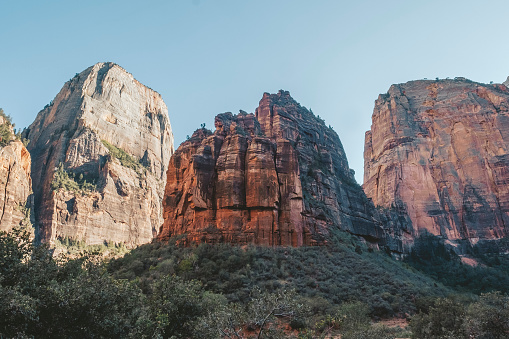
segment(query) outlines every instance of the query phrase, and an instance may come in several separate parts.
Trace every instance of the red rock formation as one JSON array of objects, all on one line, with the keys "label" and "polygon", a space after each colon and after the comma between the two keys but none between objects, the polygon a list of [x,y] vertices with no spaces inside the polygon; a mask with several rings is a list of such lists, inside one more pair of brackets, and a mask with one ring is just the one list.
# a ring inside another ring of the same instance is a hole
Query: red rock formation
[{"label": "red rock formation", "polygon": [[[167,163],[173,151],[173,137],[166,106],[159,94],[141,84],[122,68],[112,63],[99,63],[85,70],[66,83],[51,104],[41,111],[26,133],[27,138],[31,140],[28,148],[32,155],[32,167],[38,235],[41,240],[50,242],[58,238],[68,237],[77,240],[82,240],[89,244],[98,244],[109,241],[133,246],[151,241],[162,223],[161,203],[165,186]],[[84,180],[95,183],[95,188],[84,192],[72,188],[78,184],[83,184]],[[64,177],[76,176],[57,186],[57,176]]]},{"label": "red rock formation", "polygon": [[237,116],[227,113],[218,115],[215,120],[215,133],[203,129],[197,130],[190,139],[180,146],[170,160],[165,197],[163,201],[164,220],[159,239],[165,240],[174,235],[186,234],[189,242],[212,242],[253,243],[267,245],[299,246],[323,243],[333,228],[340,228],[376,240],[382,238],[382,230],[374,223],[373,207],[355,182],[337,134],[309,111],[293,100],[287,92],[281,91],[275,95],[264,94],[255,115],[242,112]]},{"label": "red rock formation", "polygon": [[0,146],[0,231],[10,232],[14,227],[30,225],[30,209],[32,208],[31,181],[31,158],[29,153],[21,141],[15,139],[13,129],[9,122],[0,113],[0,126],[9,132],[9,140],[4,146]]},{"label": "red rock formation", "polygon": [[365,160],[364,189],[375,205],[392,210],[401,215],[408,214],[411,221],[404,233],[404,241],[408,243],[423,230],[452,239],[467,239],[474,243],[479,239],[495,239],[507,236],[509,220],[509,89],[503,85],[486,85],[468,81],[462,77],[454,80],[428,81],[416,81],[391,86],[387,94],[379,96],[375,103],[371,129],[366,135],[364,156]]}]

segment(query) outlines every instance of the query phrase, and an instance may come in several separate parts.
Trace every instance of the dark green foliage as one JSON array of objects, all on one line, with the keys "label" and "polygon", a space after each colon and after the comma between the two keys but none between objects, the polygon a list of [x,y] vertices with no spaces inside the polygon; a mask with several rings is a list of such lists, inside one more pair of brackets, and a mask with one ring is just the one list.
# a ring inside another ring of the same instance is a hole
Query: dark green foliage
[{"label": "dark green foliage", "polygon": [[411,327],[414,338],[432,339],[447,338],[468,338],[464,326],[464,321],[466,313],[465,305],[451,298],[441,298],[436,300],[427,313],[421,313],[413,317],[411,323]]},{"label": "dark green foliage", "polygon": [[52,183],[51,184],[51,188],[54,190],[62,189],[76,193],[86,194],[88,192],[96,191],[97,187],[95,182],[92,178],[92,182],[87,182],[86,178],[84,178],[83,174],[78,175],[65,169],[63,163],[60,163],[57,169],[54,174]]},{"label": "dark green foliage", "polygon": [[423,339],[446,338],[500,339],[509,337],[509,297],[498,292],[482,294],[477,301],[463,300],[451,297],[434,300],[430,306],[422,310],[416,315],[412,317],[410,325],[412,330],[413,338]]},{"label": "dark green foliage", "polygon": [[467,317],[465,320],[465,324],[470,337],[481,339],[500,339],[509,337],[509,296],[497,292],[481,295],[478,302],[472,303],[467,310]]},{"label": "dark green foliage", "polygon": [[[193,248],[183,248],[172,243],[165,245],[158,243],[141,246],[124,257],[110,262],[109,269],[117,278],[133,279],[137,278],[142,281],[152,281],[165,274],[176,274],[186,279],[195,279],[201,282],[206,290],[223,294],[231,303],[247,300],[253,287],[258,287],[265,291],[273,292],[282,288],[295,289],[316,316],[323,316],[334,313],[338,306],[347,301],[361,301],[368,306],[370,315],[377,317],[386,317],[414,310],[413,298],[421,296],[444,296],[449,292],[444,287],[435,287],[435,282],[421,274],[413,272],[389,257],[376,252],[371,254],[364,245],[345,233],[341,232],[335,243],[325,247],[281,248],[271,248],[250,246],[246,248],[224,244],[209,245],[203,244]],[[357,246],[360,250],[361,254],[354,252]]]},{"label": "dark green foliage", "polygon": [[[405,263],[397,262],[382,252],[371,251],[355,237],[343,232],[335,232],[328,246],[296,248],[239,247],[225,244],[211,245],[203,244],[193,248],[177,246],[175,238],[170,244],[155,243],[141,246],[123,257],[104,264],[89,256],[80,256],[62,261],[53,259],[45,246],[33,247],[27,231],[15,230],[9,234],[0,233],[0,337],[75,338],[87,337],[100,338],[216,338],[233,337],[286,338],[290,334],[282,331],[282,323],[300,331],[299,338],[324,338],[338,332],[346,339],[408,337],[409,332],[371,324],[371,320],[405,313],[414,314],[411,323],[414,338],[506,338],[509,330],[509,298],[499,292],[474,296],[444,297],[452,292]],[[423,255],[423,260],[435,262],[454,261],[455,255],[433,237],[423,243],[433,250],[434,256]],[[76,245],[76,241],[66,238],[61,241],[69,246]],[[425,249],[417,245],[415,253]]]},{"label": "dark green foliage", "polygon": [[247,326],[254,329],[261,338],[284,338],[274,319],[285,318],[290,320],[299,316],[302,305],[296,302],[294,292],[279,291],[274,293],[253,289],[244,303],[228,304],[224,297],[204,290],[200,282],[173,275],[163,275],[152,281],[115,279],[106,269],[104,265],[90,257],[83,256],[65,261],[53,260],[47,247],[35,247],[31,244],[28,233],[17,230],[10,234],[0,233],[0,337],[79,338],[221,338],[224,331],[229,331],[232,319],[236,319],[234,330],[239,331]]},{"label": "dark green foliage", "polygon": [[201,284],[196,281],[186,281],[179,277],[175,276],[166,275],[154,283],[152,289],[150,297],[150,319],[156,322],[156,330],[157,334],[164,338],[169,338],[173,336],[180,338],[187,338],[194,337],[198,319],[214,311],[215,307],[223,301],[219,297],[212,294],[203,292]]},{"label": "dark green foliage", "polygon": [[0,283],[3,285],[11,286],[20,278],[23,261],[29,257],[32,251],[32,245],[30,241],[28,231],[16,228],[12,230],[8,237],[4,232],[0,231]]},{"label": "dark green foliage", "polygon": [[[412,249],[411,253],[405,260],[408,264],[429,276],[439,281],[445,285],[451,287],[460,292],[468,292],[478,294],[493,291],[509,292],[509,261],[507,256],[499,253],[490,255],[489,253],[477,256],[480,260],[482,265],[474,267],[469,266],[462,263],[460,258],[451,248],[446,246],[443,240],[435,236],[426,233],[417,238]],[[479,252],[474,247],[473,252]]]},{"label": "dark green foliage", "polygon": [[141,305],[141,295],[133,283],[113,280],[100,265],[89,262],[82,258],[59,263],[52,259],[46,247],[32,247],[28,232],[16,231],[10,234],[0,233],[0,336],[12,337],[23,336],[42,338],[64,337],[68,338],[99,337],[124,337],[134,329],[143,309]]},{"label": "dark green foliage", "polygon": [[13,125],[12,126],[12,121],[11,117],[5,114],[3,110],[3,109],[0,108],[0,116],[4,118],[5,122],[4,123],[0,125],[0,147],[3,147],[7,145],[12,139],[12,131],[11,129]]}]

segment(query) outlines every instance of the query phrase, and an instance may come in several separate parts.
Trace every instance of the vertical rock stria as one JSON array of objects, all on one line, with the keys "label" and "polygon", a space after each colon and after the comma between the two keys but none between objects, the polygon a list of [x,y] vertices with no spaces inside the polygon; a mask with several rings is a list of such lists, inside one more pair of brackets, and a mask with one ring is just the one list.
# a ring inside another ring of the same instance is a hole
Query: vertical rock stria
[{"label": "vertical rock stria", "polygon": [[324,243],[331,230],[335,228],[340,228],[376,241],[382,237],[382,230],[374,222],[373,207],[355,181],[338,136],[332,129],[326,127],[323,121],[293,100],[287,91],[271,95],[265,92],[255,115],[242,112],[235,116],[230,113],[224,113],[215,117],[215,133],[204,129],[197,130],[190,139],[180,146],[170,160],[165,197],[163,201],[164,221],[159,238],[166,241],[170,236],[186,234],[189,242],[212,242],[253,243],[267,245],[299,246]]},{"label": "vertical rock stria", "polygon": [[0,231],[10,232],[14,227],[21,226],[25,226],[30,224],[30,209],[32,208],[31,183],[31,159],[29,153],[21,141],[15,139],[13,129],[7,118],[0,114],[0,127],[4,133],[2,133],[0,151]]},{"label": "vertical rock stria", "polygon": [[364,158],[365,162],[364,189],[375,205],[400,215],[408,215],[411,221],[407,226],[404,239],[408,243],[423,230],[452,240],[467,239],[473,243],[481,239],[498,239],[507,235],[509,220],[509,89],[503,85],[488,85],[476,83],[462,78],[451,80],[429,81],[415,81],[391,86],[388,92],[376,100],[372,120],[371,130],[366,133]]},{"label": "vertical rock stria", "polygon": [[162,222],[161,202],[165,186],[167,165],[173,150],[173,137],[166,106],[159,94],[141,84],[122,68],[114,63],[99,63],[78,74],[66,83],[53,101],[42,110],[24,135],[31,141],[28,147],[33,159],[32,167],[38,235],[44,242],[66,237],[95,244],[107,241],[122,243],[132,246],[150,241],[155,235]]}]

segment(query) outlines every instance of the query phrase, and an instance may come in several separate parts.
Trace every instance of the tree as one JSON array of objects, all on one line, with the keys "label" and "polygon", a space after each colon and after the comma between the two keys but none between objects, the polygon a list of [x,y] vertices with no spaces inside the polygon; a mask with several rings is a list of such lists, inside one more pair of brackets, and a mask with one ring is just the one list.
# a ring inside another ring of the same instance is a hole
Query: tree
[{"label": "tree", "polygon": [[11,141],[13,134],[11,129],[12,127],[12,121],[11,117],[5,114],[2,108],[0,108],[0,117],[4,118],[4,122],[0,126],[0,147],[4,147],[5,146]]},{"label": "tree", "polygon": [[469,336],[481,339],[486,338],[500,339],[509,337],[509,296],[503,295],[499,292],[491,292],[493,293],[482,294],[478,302],[472,303],[468,308],[466,325]]},{"label": "tree", "polygon": [[435,301],[433,306],[429,308],[427,313],[420,313],[412,317],[410,324],[414,338],[430,339],[453,338],[468,338],[464,325],[466,310],[464,305],[450,298],[440,298]]},{"label": "tree", "polygon": [[262,291],[258,286],[251,290],[250,297],[250,301],[245,305],[234,303],[224,304],[213,313],[209,313],[201,320],[200,327],[202,334],[208,331],[209,337],[218,338],[285,338],[285,335],[278,326],[278,320],[283,319],[287,321],[301,317],[306,313],[306,308],[296,300],[297,295],[295,291],[280,290],[274,293],[270,293],[266,291]]},{"label": "tree", "polygon": [[207,314],[213,313],[224,300],[220,296],[204,291],[200,282],[196,281],[185,281],[180,277],[173,275],[168,275],[164,277],[153,286],[152,293],[150,300],[150,309],[151,319],[155,319],[154,330],[153,335],[165,338],[179,338],[202,337],[195,332],[203,329],[198,326],[199,319]]}]

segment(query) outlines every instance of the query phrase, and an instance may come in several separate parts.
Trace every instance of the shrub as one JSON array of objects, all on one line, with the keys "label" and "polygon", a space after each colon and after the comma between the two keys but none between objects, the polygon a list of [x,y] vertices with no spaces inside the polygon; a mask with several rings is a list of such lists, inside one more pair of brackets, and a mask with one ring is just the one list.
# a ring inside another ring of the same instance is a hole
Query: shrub
[{"label": "shrub", "polygon": [[415,338],[429,339],[452,338],[468,338],[464,324],[466,312],[465,306],[461,303],[451,298],[441,298],[436,300],[434,304],[427,313],[420,313],[412,317],[410,324],[414,339]]}]

